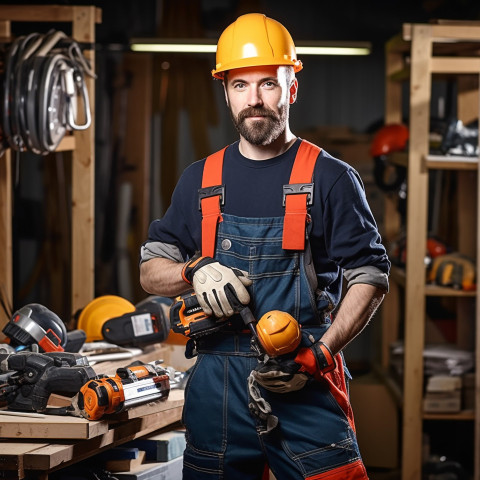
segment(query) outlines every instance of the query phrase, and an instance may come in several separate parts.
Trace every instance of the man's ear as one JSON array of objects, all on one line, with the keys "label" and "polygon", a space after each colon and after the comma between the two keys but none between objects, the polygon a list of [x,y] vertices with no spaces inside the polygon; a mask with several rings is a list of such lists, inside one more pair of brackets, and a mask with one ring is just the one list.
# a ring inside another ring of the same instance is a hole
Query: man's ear
[{"label": "man's ear", "polygon": [[227,90],[226,83],[224,79],[222,82],[222,83],[224,91],[225,98],[226,102],[226,104],[229,108],[229,100]]},{"label": "man's ear", "polygon": [[298,89],[298,82],[296,78],[295,77],[290,87],[290,94],[289,103],[292,104],[296,101]]}]

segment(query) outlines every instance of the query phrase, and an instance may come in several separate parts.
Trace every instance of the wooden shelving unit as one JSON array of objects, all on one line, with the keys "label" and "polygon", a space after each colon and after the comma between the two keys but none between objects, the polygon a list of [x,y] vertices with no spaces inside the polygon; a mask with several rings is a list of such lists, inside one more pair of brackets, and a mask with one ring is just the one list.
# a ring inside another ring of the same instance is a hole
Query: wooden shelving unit
[{"label": "wooden shelving unit", "polygon": [[[401,288],[405,293],[404,348],[404,375],[401,403],[403,410],[402,449],[401,471],[403,480],[418,480],[422,478],[422,442],[423,420],[462,420],[474,422],[474,479],[480,479],[480,370],[480,305],[477,292],[466,292],[426,285],[424,260],[428,223],[428,189],[429,171],[433,169],[456,170],[458,181],[458,205],[456,224],[458,231],[458,250],[477,259],[477,272],[479,257],[478,211],[480,213],[478,195],[478,158],[433,156],[429,154],[429,131],[432,83],[433,74],[457,80],[457,117],[466,124],[479,116],[480,24],[472,22],[440,22],[436,24],[404,24],[402,33],[386,44],[386,100],[385,123],[402,123],[402,83],[409,79],[409,154],[395,156],[395,162],[408,168],[407,225],[407,261],[405,274],[394,268],[391,278],[391,291],[384,303],[381,369],[388,370],[388,346],[399,337]],[[427,414],[422,411],[423,388],[423,351],[425,343],[426,296],[455,297],[457,313],[457,343],[463,347],[467,345],[476,351],[476,366],[475,412],[465,411],[458,414]],[[385,237],[388,243],[400,229],[394,198],[386,198]],[[468,314],[472,307],[475,302],[474,317]]]},{"label": "wooden shelving unit", "polygon": [[[95,157],[94,152],[95,80],[88,76],[84,79],[89,93],[92,124],[87,130],[75,131],[73,135],[64,138],[57,150],[70,152],[72,164],[72,210],[71,214],[72,242],[71,246],[72,274],[71,308],[73,313],[85,305],[94,298],[94,187]],[[71,36],[78,41],[92,46],[83,53],[93,67],[95,63],[94,48],[96,23],[101,23],[101,10],[92,6],[26,5],[0,5],[0,37],[7,39],[12,37],[11,26],[12,22],[57,22],[70,23],[72,28]],[[12,152],[8,149],[0,159],[0,268],[2,295],[10,304],[13,296],[12,287],[12,197],[11,173],[12,167]],[[0,315],[0,330],[8,319],[2,311]]]}]

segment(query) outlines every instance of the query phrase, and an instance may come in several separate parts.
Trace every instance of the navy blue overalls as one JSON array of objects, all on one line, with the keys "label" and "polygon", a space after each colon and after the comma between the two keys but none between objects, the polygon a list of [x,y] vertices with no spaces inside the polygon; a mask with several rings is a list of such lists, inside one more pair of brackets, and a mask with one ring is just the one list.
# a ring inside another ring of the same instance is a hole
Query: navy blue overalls
[{"label": "navy blue overalls", "polygon": [[[198,358],[187,383],[183,419],[187,432],[187,445],[184,455],[183,479],[191,480],[261,480],[267,464],[278,480],[321,479],[364,480],[368,478],[361,459],[354,431],[353,417],[348,399],[342,355],[337,356],[337,369],[324,377],[324,381],[313,381],[299,391],[286,393],[274,393],[261,389],[263,397],[271,404],[273,414],[279,419],[278,427],[268,433],[263,433],[262,421],[249,411],[248,375],[258,364],[255,352],[251,351],[250,334],[235,319],[227,330],[200,338],[197,343]],[[283,310],[293,315],[302,326],[302,346],[310,345],[312,334],[315,340],[319,339],[329,326],[328,303],[323,295],[313,291],[308,276],[304,252],[282,248],[284,217],[260,218],[246,218],[223,214],[216,233],[215,257],[220,263],[246,271],[254,283],[249,288],[252,301],[250,305],[256,319],[271,310]]]}]

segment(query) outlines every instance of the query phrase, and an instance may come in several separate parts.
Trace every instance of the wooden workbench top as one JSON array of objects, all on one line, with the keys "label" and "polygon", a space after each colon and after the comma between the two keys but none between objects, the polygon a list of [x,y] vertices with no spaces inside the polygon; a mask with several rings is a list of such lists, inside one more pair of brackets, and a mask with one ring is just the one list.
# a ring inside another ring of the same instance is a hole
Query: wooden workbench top
[{"label": "wooden workbench top", "polygon": [[[111,418],[93,422],[81,418],[49,416],[47,418],[15,417],[1,418],[0,463],[2,469],[9,472],[12,478],[23,479],[31,471],[49,472],[82,460],[105,449],[113,447],[176,423],[180,421],[183,407],[183,390],[172,390],[167,401],[154,402],[129,409],[124,413]],[[69,437],[74,430],[87,436],[73,438]],[[16,435],[5,439],[5,432]],[[46,436],[40,437],[39,432]]]}]

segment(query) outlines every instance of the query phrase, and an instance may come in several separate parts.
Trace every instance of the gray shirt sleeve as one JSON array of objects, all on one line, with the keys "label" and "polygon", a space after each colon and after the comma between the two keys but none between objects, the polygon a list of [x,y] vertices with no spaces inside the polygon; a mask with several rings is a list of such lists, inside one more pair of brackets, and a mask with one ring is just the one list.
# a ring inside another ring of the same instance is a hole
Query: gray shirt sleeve
[{"label": "gray shirt sleeve", "polygon": [[146,242],[142,245],[140,253],[140,264],[141,264],[153,258],[166,258],[181,263],[185,261],[182,256],[181,252],[176,246],[169,244],[153,241],[149,241],[151,242]]},{"label": "gray shirt sleeve", "polygon": [[352,285],[361,283],[368,284],[381,288],[388,292],[389,288],[388,274],[384,273],[378,268],[374,266],[363,266],[357,268],[346,270],[344,272],[344,276],[347,281],[347,288],[350,288]]}]

